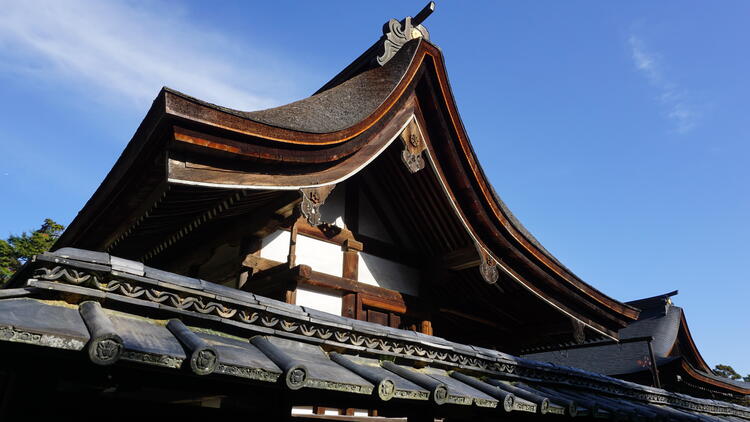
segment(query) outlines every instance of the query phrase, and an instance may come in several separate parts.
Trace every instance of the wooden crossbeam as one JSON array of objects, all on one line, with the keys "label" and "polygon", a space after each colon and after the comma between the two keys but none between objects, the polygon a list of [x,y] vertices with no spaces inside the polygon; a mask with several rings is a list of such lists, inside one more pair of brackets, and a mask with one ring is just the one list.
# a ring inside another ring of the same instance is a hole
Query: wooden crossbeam
[{"label": "wooden crossbeam", "polygon": [[306,265],[298,265],[290,268],[284,263],[260,272],[254,276],[243,285],[243,290],[264,295],[271,293],[276,293],[285,290],[293,290],[298,282],[311,278],[312,271],[310,267]]},{"label": "wooden crossbeam", "polygon": [[449,252],[441,256],[437,260],[438,265],[442,268],[455,271],[477,267],[481,264],[481,259],[476,249],[476,248],[472,245]]}]

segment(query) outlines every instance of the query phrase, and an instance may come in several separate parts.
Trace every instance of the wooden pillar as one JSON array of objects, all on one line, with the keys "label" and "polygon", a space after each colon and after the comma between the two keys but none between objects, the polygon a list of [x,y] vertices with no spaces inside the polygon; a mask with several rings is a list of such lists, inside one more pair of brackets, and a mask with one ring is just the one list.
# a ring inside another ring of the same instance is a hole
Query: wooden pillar
[{"label": "wooden pillar", "polygon": [[[358,280],[358,253],[364,248],[362,243],[352,239],[345,239],[342,245],[343,261],[342,276],[349,279]],[[343,294],[342,303],[342,316],[353,318],[359,318],[361,304],[357,297],[356,293]]]},{"label": "wooden pillar", "polygon": [[286,290],[285,292],[284,301],[289,304],[296,304],[296,289],[292,290]]},{"label": "wooden pillar", "polygon": [[290,268],[296,266],[296,247],[298,231],[298,226],[304,217],[299,217],[292,225],[290,231],[290,237],[289,252],[287,260],[288,264]]},{"label": "wooden pillar", "polygon": [[353,250],[346,250],[346,248],[343,252],[343,265],[342,276],[349,279],[356,280],[358,279],[358,252]]},{"label": "wooden pillar", "polygon": [[342,316],[355,319],[356,317],[356,310],[357,304],[356,293],[348,293],[343,295],[342,300]]},{"label": "wooden pillar", "polygon": [[241,290],[256,270],[255,268],[245,266],[244,263],[247,256],[260,257],[260,252],[262,245],[262,240],[259,238],[251,236],[243,237],[240,243],[239,257],[240,261],[240,272],[237,281],[237,288]]},{"label": "wooden pillar", "polygon": [[356,294],[355,296],[356,300],[355,311],[355,318],[359,320],[363,320],[365,321],[367,320],[367,316],[364,307],[361,294]]},{"label": "wooden pillar", "polygon": [[[295,220],[290,229],[290,238],[289,251],[287,259],[287,263],[289,268],[293,268],[296,264],[296,247],[298,232],[298,225],[303,221],[304,217],[300,217]],[[292,289],[286,290],[283,298],[286,303],[292,304],[296,304],[296,284]]]},{"label": "wooden pillar", "polygon": [[420,332],[424,334],[431,335],[433,335],[433,329],[430,320],[422,320],[420,324]]},{"label": "wooden pillar", "polygon": [[363,244],[353,239],[345,239],[342,245],[343,257],[343,262],[342,277],[358,281],[358,253],[363,250]]}]

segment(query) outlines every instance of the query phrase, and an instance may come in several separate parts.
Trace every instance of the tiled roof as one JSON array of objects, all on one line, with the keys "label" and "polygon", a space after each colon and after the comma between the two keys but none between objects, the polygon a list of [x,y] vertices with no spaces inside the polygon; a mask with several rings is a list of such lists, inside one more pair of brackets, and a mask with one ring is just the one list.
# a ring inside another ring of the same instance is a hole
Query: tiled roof
[{"label": "tiled roof", "polygon": [[458,405],[470,412],[481,409],[499,412],[519,412],[573,416],[587,414],[600,417],[721,421],[750,418],[750,409],[723,402],[695,398],[627,382],[583,370],[526,360],[497,351],[456,343],[442,338],[346,318],[273,300],[202,280],[172,274],[103,253],[67,248],[36,256],[0,293],[0,346],[8,342],[79,351],[98,365],[117,365],[122,362],[168,370],[189,370],[198,375],[210,377],[224,376],[252,381],[257,388],[281,386],[291,390],[319,390],[368,398],[377,407],[391,400],[411,401],[417,406]]}]

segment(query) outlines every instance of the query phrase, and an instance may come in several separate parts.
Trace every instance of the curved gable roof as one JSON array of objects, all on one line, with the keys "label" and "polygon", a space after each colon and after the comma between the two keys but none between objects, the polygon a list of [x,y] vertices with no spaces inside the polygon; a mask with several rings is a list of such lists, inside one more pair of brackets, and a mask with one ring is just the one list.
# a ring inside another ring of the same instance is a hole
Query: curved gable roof
[{"label": "curved gable roof", "polygon": [[[212,158],[211,165],[183,161],[170,155],[166,170],[169,183],[187,184],[236,189],[289,189],[335,184],[355,174],[384,151],[410,122],[415,121],[425,139],[427,158],[453,204],[455,211],[474,239],[508,276],[563,313],[604,335],[615,337],[618,330],[637,318],[639,310],[609,297],[580,279],[549,253],[521,224],[499,198],[479,164],[457,110],[440,50],[428,41],[418,38],[406,43],[396,55],[382,67],[372,65],[376,50],[372,48],[355,62],[355,66],[312,97],[276,108],[254,112],[242,112],[210,104],[168,89],[162,91],[135,136],[108,176],[56,245],[90,247],[79,242],[104,214],[125,188],[128,174],[135,174],[133,169],[167,150],[188,150]],[[253,171],[251,164],[222,168],[227,159],[262,163],[264,171]],[[156,135],[167,132],[173,134],[162,140]]]}]

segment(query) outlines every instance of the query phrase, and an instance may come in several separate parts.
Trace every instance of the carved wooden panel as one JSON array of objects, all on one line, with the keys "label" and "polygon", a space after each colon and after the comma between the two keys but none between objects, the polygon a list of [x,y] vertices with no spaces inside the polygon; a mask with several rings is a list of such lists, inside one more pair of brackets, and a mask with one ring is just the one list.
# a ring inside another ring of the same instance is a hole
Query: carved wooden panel
[{"label": "carved wooden panel", "polygon": [[301,188],[302,201],[300,204],[300,211],[310,225],[317,226],[323,222],[321,218],[320,209],[332,190],[334,189],[335,185],[327,185],[313,188]]}]

